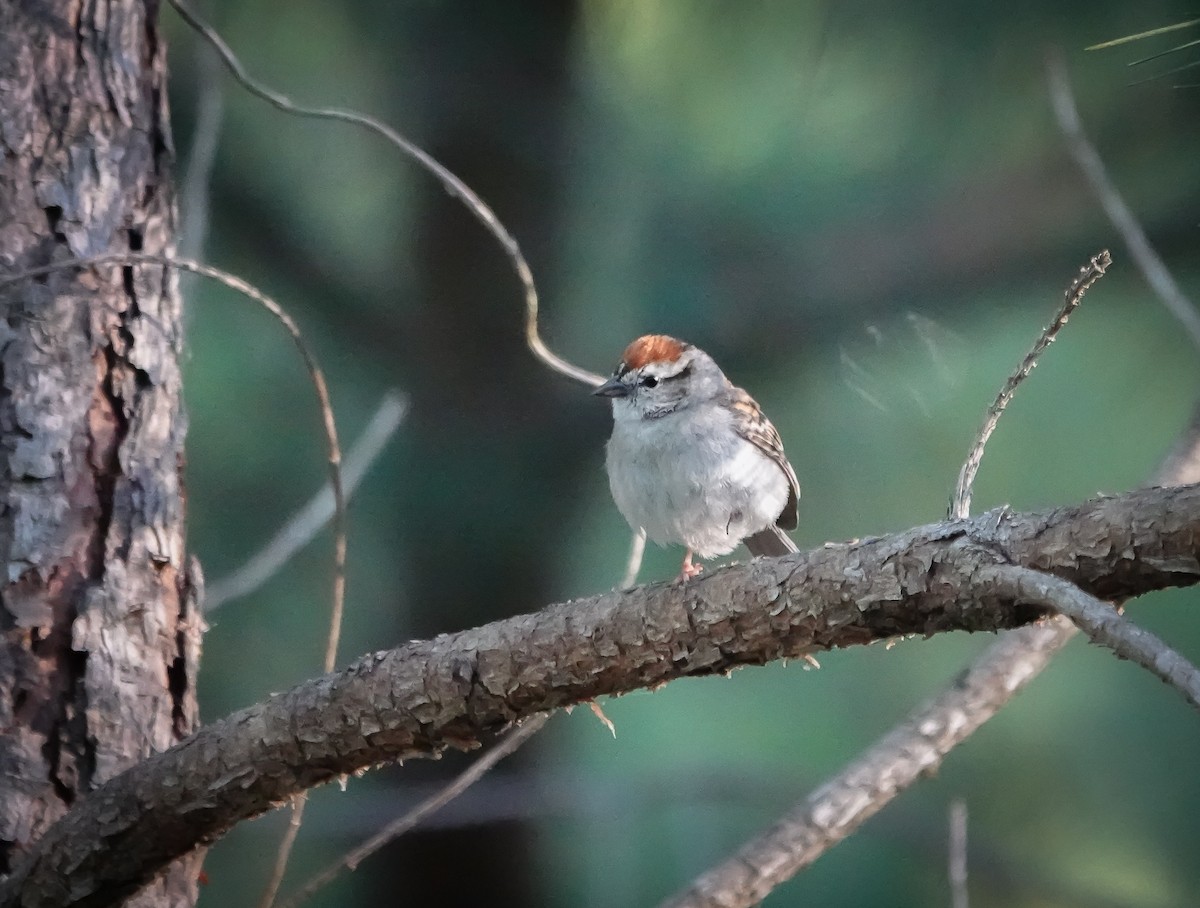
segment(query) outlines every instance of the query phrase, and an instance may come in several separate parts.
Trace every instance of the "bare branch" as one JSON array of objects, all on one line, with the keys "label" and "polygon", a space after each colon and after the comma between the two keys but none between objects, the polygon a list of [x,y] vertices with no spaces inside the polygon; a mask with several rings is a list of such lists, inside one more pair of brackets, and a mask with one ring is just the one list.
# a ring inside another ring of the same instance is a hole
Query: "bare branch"
[{"label": "bare branch", "polygon": [[662,904],[664,908],[748,908],[764,899],[773,889],[810,864],[922,777],[936,771],[945,755],[1005,705],[1073,635],[1074,629],[1065,619],[1055,619],[1043,625],[1024,628],[1002,637],[941,695],[921,707],[772,826],[740,848],[733,856],[701,875],[687,889]]},{"label": "bare branch", "polygon": [[625,573],[621,582],[620,589],[632,589],[636,584],[643,559],[646,542],[646,535],[644,529],[639,528],[632,533],[630,551],[627,561]]},{"label": "bare branch", "polygon": [[549,368],[584,384],[595,387],[603,383],[604,377],[569,363],[550,351],[541,338],[538,328],[539,299],[531,270],[516,240],[493,211],[467,184],[420,147],[383,122],[357,111],[335,108],[302,106],[250,76],[238,58],[217,32],[205,22],[181,0],[168,0],[184,21],[216,50],[237,82],[250,92],[283,112],[302,117],[337,121],[360,126],[382,137],[433,175],[451,196],[460,200],[484,227],[502,246],[524,290],[526,313],[525,329],[526,341],[532,352]]},{"label": "bare branch", "polygon": [[[660,584],[573,601],[470,630],[363,657],[354,664],[204,727],[182,744],[136,765],[83,799],[38,842],[0,888],[0,906],[114,905],[175,857],[303,790],[376,764],[475,746],[480,736],[538,712],[696,675],[903,635],[1004,628],[1036,620],[1042,610],[1005,599],[981,579],[981,570],[1002,563],[1028,565],[1061,577],[1102,598],[1119,598],[1200,581],[1200,486],[1146,490],[1035,514],[996,512],[844,545],[722,568],[687,586]],[[816,818],[821,835],[845,835],[849,818],[867,816],[943,754],[959,736],[1035,674],[1041,650],[1056,648],[1071,628],[1054,619],[992,646],[993,661],[972,667],[967,686],[950,689],[933,711],[871,752],[892,760],[895,745],[905,747],[896,775],[858,762],[861,785],[824,793]],[[881,794],[877,802],[863,796],[862,784]]]},{"label": "bare branch", "polygon": [[1103,161],[1085,133],[1072,91],[1064,62],[1059,54],[1051,54],[1046,61],[1047,78],[1052,106],[1069,151],[1113,226],[1123,239],[1134,262],[1155,294],[1180,323],[1194,344],[1200,349],[1200,313],[1182,291],[1167,268],[1150,243],[1142,227],[1109,177]]},{"label": "bare branch", "polygon": [[952,908],[969,908],[967,827],[968,821],[968,813],[965,799],[957,798],[950,804],[949,819],[948,877],[950,883]]},{"label": "bare branch", "polygon": [[1184,485],[1200,481],[1200,402],[1195,407],[1189,423],[1154,474],[1150,484],[1161,486]]},{"label": "bare branch", "polygon": [[1015,372],[1011,374],[989,408],[983,425],[961,469],[949,512],[950,516],[962,518],[969,514],[973,483],[987,443],[997,424],[1001,415],[1011,401],[1017,388],[1031,373],[1044,350],[1052,343],[1089,288],[1103,275],[1111,264],[1109,252],[1105,250],[1095,256],[1084,266],[1064,294],[1064,303],[1057,316],[1042,332]]},{"label": "bare branch", "polygon": [[[332,487],[326,482],[311,499],[284,524],[264,547],[231,573],[208,586],[204,606],[205,612],[212,612],[230,600],[245,597],[256,591],[272,577],[327,524],[335,512]],[[397,390],[386,392],[369,423],[346,456],[343,472],[343,478],[347,499],[351,498],[371,465],[382,452],[403,421],[408,408],[407,398]]]},{"label": "bare branch", "polygon": [[288,823],[276,849],[275,855],[267,881],[257,903],[258,908],[270,908],[274,903],[286,872],[294,846],[302,826],[309,794],[305,791],[294,796],[291,802]]},{"label": "bare branch", "polygon": [[203,251],[208,231],[211,176],[218,149],[224,112],[224,95],[221,88],[217,61],[210,47],[200,46],[196,59],[200,87],[193,134],[180,193],[182,223],[179,231],[180,255],[186,258],[199,258]]},{"label": "bare branch", "polygon": [[295,908],[337,877],[344,870],[355,871],[361,862],[387,844],[416,826],[428,816],[436,812],[475,783],[500,761],[516,751],[545,725],[549,718],[550,713],[541,713],[530,717],[509,733],[486,754],[478,759],[446,786],[405,814],[390,823],[374,836],[307,881],[298,891],[281,904],[281,908]]},{"label": "bare branch", "polygon": [[1017,601],[1038,605],[1065,615],[1095,643],[1110,649],[1117,655],[1140,665],[1180,692],[1194,708],[1200,709],[1200,672],[1184,658],[1152,633],[1136,626],[1123,617],[1112,605],[1086,593],[1073,583],[1039,571],[1014,565],[1000,565],[982,569],[981,576],[997,590]]}]

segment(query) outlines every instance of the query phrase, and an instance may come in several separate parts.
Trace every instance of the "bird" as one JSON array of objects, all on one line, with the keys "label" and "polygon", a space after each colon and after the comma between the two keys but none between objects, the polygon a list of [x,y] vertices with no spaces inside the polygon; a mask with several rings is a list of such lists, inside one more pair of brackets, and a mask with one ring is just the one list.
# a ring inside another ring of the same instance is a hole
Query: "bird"
[{"label": "bird", "polygon": [[636,338],[625,349],[611,377],[592,392],[611,401],[614,428],[606,447],[606,467],[613,500],[629,524],[659,545],[683,545],[686,551],[678,581],[695,578],[704,568],[698,561],[728,554],[743,540],[753,556],[779,556],[798,550],[786,532],[798,527],[799,482],[784,450],[780,435],[751,395],[731,383],[713,359],[697,346],[667,335],[653,334]]}]

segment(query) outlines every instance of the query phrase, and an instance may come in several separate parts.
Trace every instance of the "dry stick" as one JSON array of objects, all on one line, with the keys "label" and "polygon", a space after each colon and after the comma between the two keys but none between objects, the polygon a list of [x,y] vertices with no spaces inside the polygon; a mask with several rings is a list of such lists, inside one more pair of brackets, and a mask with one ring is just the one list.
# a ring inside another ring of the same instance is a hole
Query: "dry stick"
[{"label": "dry stick", "polygon": [[[737,853],[698,877],[683,891],[664,903],[664,908],[738,908],[755,904],[863,823],[924,774],[937,767],[947,752],[968,737],[1042,670],[1054,654],[1077,632],[1072,622],[1058,616],[1039,625],[1017,629],[1001,637],[970,664],[962,676],[936,699],[921,707],[775,824],[744,845]],[[963,466],[951,508],[952,515],[966,518],[973,480],[985,446],[1009,400],[1088,289],[1112,262],[1106,250],[1091,259],[1067,289],[1063,311],[1040,336],[988,411],[987,418]]]},{"label": "dry stick", "polygon": [[1191,418],[1187,427],[1171,448],[1150,481],[1150,485],[1160,486],[1192,484],[1200,481],[1200,402],[1195,407]]},{"label": "dry stick", "polygon": [[[335,512],[333,492],[327,482],[283,525],[263,548],[227,576],[207,585],[202,609],[209,614],[230,600],[246,597],[256,591],[272,577],[327,524]],[[408,408],[408,401],[405,395],[394,389],[386,392],[367,426],[346,455],[343,472],[343,480],[347,502],[351,499],[368,469],[380,455],[403,421]]]},{"label": "dry stick", "polygon": [[281,903],[279,908],[293,908],[306,901],[320,889],[332,881],[344,870],[354,871],[361,862],[444,806],[474,784],[497,763],[514,752],[545,725],[551,713],[540,713],[531,717],[512,730],[497,744],[454,779],[452,783],[425,800],[410,811],[390,823],[372,837],[311,878],[295,893]]},{"label": "dry stick", "polygon": [[[293,894],[280,904],[278,908],[295,908],[331,882],[344,870],[354,871],[361,862],[384,846],[407,832],[430,815],[443,807],[477,782],[502,759],[514,752],[545,725],[551,713],[540,713],[526,721],[489,752],[481,757],[443,788],[408,812],[390,823],[371,838],[312,877]],[[643,530],[633,533],[631,549],[621,590],[634,587],[644,551],[646,537]],[[594,700],[588,705],[615,737],[615,728]],[[352,491],[355,480],[353,461],[357,452],[352,452],[347,458],[347,487]],[[294,814],[288,830],[289,834],[296,827]],[[206,596],[211,599],[214,592],[210,590]]]},{"label": "dry stick", "polygon": [[920,707],[850,764],[725,861],[698,877],[687,889],[663,904],[665,908],[749,908],[764,899],[772,890],[817,859],[915,782],[935,772],[948,751],[963,741],[1033,679],[1075,631],[1066,619],[1057,619],[1046,626],[1027,626],[1000,638],[938,697]]},{"label": "dry stick", "polygon": [[196,62],[200,87],[195,126],[180,194],[183,220],[179,232],[180,244],[179,255],[188,258],[200,258],[208,232],[210,182],[218,148],[224,110],[224,97],[220,84],[217,61],[210,48],[201,47]]},{"label": "dry stick", "polygon": [[291,801],[291,808],[287,826],[277,848],[270,875],[257,904],[258,908],[270,908],[274,903],[286,872],[290,857],[301,828],[308,800],[308,792],[304,791],[294,796]]},{"label": "dry stick", "polygon": [[214,47],[235,79],[250,92],[280,110],[297,116],[350,123],[367,129],[384,138],[436,177],[451,196],[460,200],[503,247],[524,290],[526,311],[525,334],[528,346],[547,366],[568,377],[595,388],[604,382],[603,377],[563,360],[546,347],[538,331],[539,300],[531,270],[516,240],[489,206],[468,186],[452,172],[421,148],[392,128],[376,119],[356,111],[346,109],[302,106],[250,76],[238,58],[215,30],[204,22],[181,0],[168,0],[184,21]]},{"label": "dry stick", "polygon": [[1089,594],[1071,582],[1043,572],[1017,565],[1004,564],[980,569],[979,576],[1000,595],[1015,601],[1042,606],[1069,617],[1093,642],[1113,650],[1117,655],[1140,665],[1182,694],[1194,708],[1200,709],[1200,671],[1155,635],[1126,621],[1111,605]]},{"label": "dry stick", "polygon": [[1030,375],[1042,353],[1053,341],[1087,291],[1106,271],[1111,264],[1111,255],[1105,250],[1095,256],[1084,266],[1065,292],[1064,304],[1054,321],[1044,329],[1015,372],[1011,374],[989,408],[983,425],[961,469],[949,512],[950,517],[964,518],[969,515],[972,488],[987,442],[995,429],[1001,415],[1011,401],[1017,388]]},{"label": "dry stick", "polygon": [[645,529],[639,528],[632,533],[630,551],[627,561],[625,573],[621,583],[620,589],[624,590],[633,588],[636,584],[637,579],[644,556],[646,541]]},{"label": "dry stick", "polygon": [[1050,97],[1058,124],[1067,142],[1067,147],[1113,226],[1122,237],[1135,264],[1157,296],[1182,325],[1194,344],[1200,348],[1200,314],[1188,299],[1150,243],[1145,232],[1109,177],[1100,155],[1085,134],[1061,55],[1054,54],[1047,57],[1046,68]]},{"label": "dry stick", "polygon": [[967,831],[968,815],[965,799],[955,798],[950,805],[949,818],[948,876],[950,884],[952,908],[969,908]]},{"label": "dry stick", "polygon": [[[328,461],[335,508],[333,601],[323,666],[326,673],[331,672],[336,664],[336,653],[340,636],[345,597],[346,527],[346,509],[341,470],[341,453],[329,394],[323,373],[304,340],[298,326],[277,302],[242,279],[219,269],[187,259],[132,252],[105,255],[63,262],[26,270],[0,279],[0,287],[67,268],[82,268],[108,264],[150,264],[176,268],[216,280],[259,303],[280,321],[288,332],[308,371],[318,399],[328,448]],[[281,861],[277,860],[268,890],[272,901],[282,874],[290,848],[302,817],[306,792],[294,798],[292,821],[281,845]]]}]

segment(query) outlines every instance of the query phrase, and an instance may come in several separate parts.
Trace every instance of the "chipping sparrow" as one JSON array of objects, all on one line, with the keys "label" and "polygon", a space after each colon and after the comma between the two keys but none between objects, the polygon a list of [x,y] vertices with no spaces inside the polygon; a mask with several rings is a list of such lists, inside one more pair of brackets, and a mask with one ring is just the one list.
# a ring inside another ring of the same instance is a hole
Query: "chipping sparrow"
[{"label": "chipping sparrow", "polygon": [[696,347],[666,335],[646,335],[631,342],[613,374],[594,394],[611,398],[614,423],[606,460],[611,492],[619,510],[634,529],[640,528],[658,545],[679,544],[687,548],[679,580],[695,577],[703,568],[692,557],[709,558],[730,553],[743,539],[753,555],[781,555],[797,550],[784,531],[797,527],[799,486],[778,433],[751,396],[728,380],[712,358]]}]

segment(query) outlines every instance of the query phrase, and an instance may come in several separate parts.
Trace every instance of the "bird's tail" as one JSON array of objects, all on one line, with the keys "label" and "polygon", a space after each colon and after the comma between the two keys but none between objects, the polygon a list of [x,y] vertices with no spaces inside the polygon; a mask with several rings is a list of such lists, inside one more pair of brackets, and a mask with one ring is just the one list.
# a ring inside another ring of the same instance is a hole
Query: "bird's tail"
[{"label": "bird's tail", "polygon": [[773,525],[748,537],[744,541],[746,546],[752,555],[759,556],[780,556],[798,551],[797,545],[777,526]]}]

